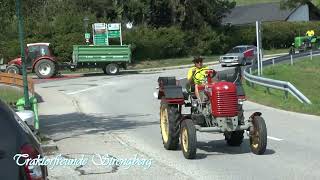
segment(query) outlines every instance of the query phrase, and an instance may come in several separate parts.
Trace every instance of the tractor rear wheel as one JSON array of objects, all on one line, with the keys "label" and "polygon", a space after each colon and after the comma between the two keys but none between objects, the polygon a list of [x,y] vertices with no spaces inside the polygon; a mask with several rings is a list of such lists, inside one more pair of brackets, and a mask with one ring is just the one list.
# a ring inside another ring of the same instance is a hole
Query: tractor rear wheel
[{"label": "tractor rear wheel", "polygon": [[187,119],[183,121],[181,125],[180,135],[181,147],[183,154],[186,159],[193,159],[196,157],[197,143],[196,130],[192,120],[191,119]]},{"label": "tractor rear wheel", "polygon": [[52,61],[47,59],[43,59],[36,63],[35,68],[35,72],[38,77],[42,79],[50,78],[53,77],[56,71],[56,65]]},{"label": "tractor rear wheel", "polygon": [[265,122],[263,118],[259,116],[254,116],[253,119],[252,124],[253,122],[253,130],[254,131],[250,132],[250,146],[253,153],[259,155],[263,154],[265,152],[267,144],[267,130]]},{"label": "tractor rear wheel", "polygon": [[170,150],[175,150],[178,148],[179,140],[179,122],[180,114],[178,110],[178,106],[176,105],[168,105],[167,103],[163,102],[162,101],[160,108],[160,126],[163,143],[165,149]]},{"label": "tractor rear wheel", "polygon": [[21,72],[19,68],[20,67],[18,67],[15,65],[11,65],[7,67],[6,70],[7,73],[20,74]]},{"label": "tractor rear wheel", "polygon": [[243,135],[244,133],[243,129],[242,131],[238,131],[228,132],[224,133],[225,137],[225,139],[228,145],[233,146],[240,146],[242,144],[244,136]]}]

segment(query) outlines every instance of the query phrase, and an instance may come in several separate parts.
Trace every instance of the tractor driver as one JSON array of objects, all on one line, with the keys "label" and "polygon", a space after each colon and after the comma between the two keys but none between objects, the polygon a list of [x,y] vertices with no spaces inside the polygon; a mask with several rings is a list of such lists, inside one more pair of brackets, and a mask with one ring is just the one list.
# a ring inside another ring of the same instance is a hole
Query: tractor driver
[{"label": "tractor driver", "polygon": [[308,43],[310,43],[310,45],[313,38],[314,38],[315,34],[314,30],[308,30],[306,33],[306,35],[308,39]]},{"label": "tractor driver", "polygon": [[188,83],[192,90],[194,86],[194,89],[195,95],[200,102],[201,102],[200,94],[199,93],[198,89],[198,85],[200,85],[204,83],[206,76],[206,70],[208,70],[208,68],[207,66],[203,66],[203,58],[199,56],[194,58],[192,62],[194,63],[194,67],[191,67],[188,71],[187,77]]}]

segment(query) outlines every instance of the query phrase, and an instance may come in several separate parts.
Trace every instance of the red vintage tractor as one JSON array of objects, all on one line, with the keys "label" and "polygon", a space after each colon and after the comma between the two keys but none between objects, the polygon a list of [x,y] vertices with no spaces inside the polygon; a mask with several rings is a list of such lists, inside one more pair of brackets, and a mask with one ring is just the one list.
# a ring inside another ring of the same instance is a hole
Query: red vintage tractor
[{"label": "red vintage tractor", "polygon": [[[27,71],[30,72],[35,72],[38,77],[41,78],[48,78],[52,77],[57,74],[58,70],[58,64],[56,59],[53,55],[51,49],[49,48],[50,44],[48,43],[35,43],[31,44],[27,44],[27,48],[25,49],[26,55],[25,60],[26,58],[26,63]],[[11,60],[8,64],[5,71],[9,73],[23,74],[22,73],[22,64],[21,57],[18,57],[18,58]]]},{"label": "red vintage tractor", "polygon": [[[223,133],[227,144],[231,146],[240,146],[244,138],[244,132],[247,131],[250,141],[250,146],[253,153],[258,154],[264,154],[267,144],[267,130],[265,122],[260,112],[256,112],[251,115],[249,119],[245,120],[242,106],[245,99],[244,91],[242,91],[241,83],[239,83],[239,74],[236,81],[230,82],[226,81],[212,82],[212,76],[216,72],[213,70],[208,70],[206,83],[198,87],[200,92],[203,96],[204,101],[199,101],[193,92],[185,91],[182,87],[182,80],[177,81],[174,77],[159,77],[158,82],[159,86],[158,99],[161,100],[160,109],[160,125],[163,143],[166,150],[176,150],[181,142],[181,148],[185,158],[192,159],[196,157],[197,143],[197,139],[196,132],[214,132]],[[190,113],[182,114],[182,108],[190,108]],[[241,68],[238,72],[241,77]]]}]

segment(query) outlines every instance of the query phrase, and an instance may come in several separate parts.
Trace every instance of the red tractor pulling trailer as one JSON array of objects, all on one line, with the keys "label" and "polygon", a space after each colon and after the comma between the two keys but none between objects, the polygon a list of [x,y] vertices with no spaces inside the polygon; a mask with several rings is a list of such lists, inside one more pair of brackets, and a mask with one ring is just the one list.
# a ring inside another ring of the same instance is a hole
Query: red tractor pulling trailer
[{"label": "red tractor pulling trailer", "polygon": [[[50,48],[50,43],[34,43],[32,44],[27,44],[27,48],[25,50],[26,67],[28,72],[34,72],[40,78],[50,78],[57,74],[58,72],[58,66],[57,59],[54,57],[52,52]],[[21,57],[19,57],[10,61],[9,61],[8,65],[2,65],[2,69],[9,73],[23,74],[22,73],[22,62]]]},{"label": "red tractor pulling trailer", "polygon": [[[177,81],[174,77],[159,77],[158,82],[159,86],[158,99],[161,100],[160,107],[160,125],[163,143],[166,150],[176,150],[180,142],[184,157],[188,159],[192,159],[196,157],[197,141],[196,131],[203,132],[214,132],[223,133],[227,144],[231,146],[240,146],[244,137],[244,131],[247,131],[250,141],[250,146],[253,153],[258,154],[264,154],[267,144],[267,130],[265,122],[260,112],[256,112],[251,115],[249,119],[245,120],[242,106],[245,99],[245,95],[239,79],[239,75],[235,75],[238,79],[232,82],[222,81],[213,83],[212,78],[215,71],[210,69],[207,73],[207,82],[198,88],[204,95],[204,100],[200,104],[193,92],[183,91],[182,85],[181,81]],[[182,108],[190,108],[190,113],[186,114],[182,114]],[[237,71],[241,75],[241,69]]]}]

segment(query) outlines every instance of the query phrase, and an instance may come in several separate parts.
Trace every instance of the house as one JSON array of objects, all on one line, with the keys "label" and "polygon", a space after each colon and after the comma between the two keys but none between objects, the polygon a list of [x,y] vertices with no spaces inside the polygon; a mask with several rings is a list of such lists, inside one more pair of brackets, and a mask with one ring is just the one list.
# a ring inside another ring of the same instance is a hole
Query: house
[{"label": "house", "polygon": [[254,23],[257,21],[271,22],[276,21],[320,21],[320,11],[313,3],[309,2],[304,5],[300,5],[294,8],[288,9],[287,7],[286,9],[281,7],[280,2],[276,2],[272,3],[265,3],[243,6],[237,6],[230,11],[232,12],[222,19],[222,24],[237,25],[242,25]]}]

